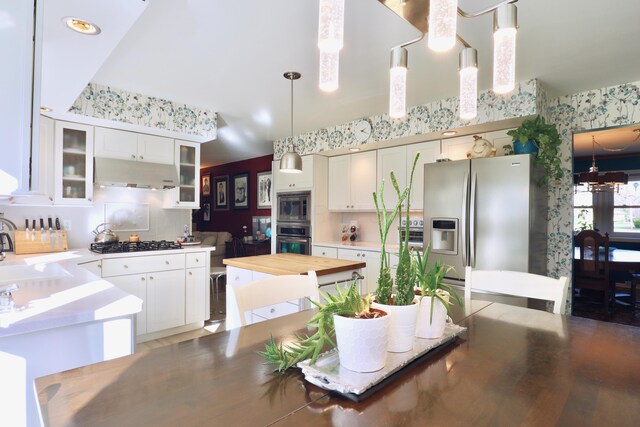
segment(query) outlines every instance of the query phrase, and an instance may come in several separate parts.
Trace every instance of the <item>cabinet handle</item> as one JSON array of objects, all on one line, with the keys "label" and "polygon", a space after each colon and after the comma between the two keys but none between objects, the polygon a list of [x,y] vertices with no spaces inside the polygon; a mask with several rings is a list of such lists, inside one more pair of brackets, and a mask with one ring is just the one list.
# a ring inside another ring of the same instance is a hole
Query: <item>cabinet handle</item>
[{"label": "cabinet handle", "polygon": [[132,159],[135,159],[136,157],[133,153],[131,156]]},{"label": "cabinet handle", "polygon": [[143,160],[144,158],[141,154],[139,157],[140,160]]}]

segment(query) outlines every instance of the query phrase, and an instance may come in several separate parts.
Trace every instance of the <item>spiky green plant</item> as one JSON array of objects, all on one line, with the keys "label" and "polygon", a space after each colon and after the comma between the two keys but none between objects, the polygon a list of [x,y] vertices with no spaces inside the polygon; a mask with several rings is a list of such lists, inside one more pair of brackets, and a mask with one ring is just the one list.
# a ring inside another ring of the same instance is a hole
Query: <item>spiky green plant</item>
[{"label": "spiky green plant", "polygon": [[388,213],[384,201],[384,180],[382,180],[379,189],[379,193],[373,192],[374,205],[376,209],[379,232],[381,243],[380,266],[380,271],[377,280],[376,297],[376,301],[382,304],[390,304],[393,285],[393,280],[391,276],[391,270],[388,261],[387,253],[385,248],[387,237],[392,225],[400,210],[401,205],[406,195],[401,198],[392,212]]},{"label": "spiky green plant", "polygon": [[442,302],[449,313],[452,302],[447,295],[463,307],[463,302],[459,296],[451,286],[443,282],[445,275],[449,272],[453,270],[453,267],[443,264],[441,260],[437,260],[431,269],[428,268],[428,259],[430,252],[430,246],[428,245],[423,257],[418,250],[414,252],[413,263],[415,267],[417,279],[421,290],[421,297],[431,297],[430,324],[432,324],[435,300],[437,299]]},{"label": "spiky green plant", "polygon": [[311,335],[297,335],[295,342],[285,345],[276,343],[272,335],[265,347],[265,351],[257,352],[265,358],[267,364],[276,365],[275,371],[282,372],[294,366],[299,362],[311,358],[310,363],[315,363],[322,350],[325,346],[335,347],[335,331],[333,319],[334,314],[352,317],[369,317],[371,300],[370,295],[361,296],[358,289],[356,280],[350,286],[342,291],[338,286],[336,295],[321,293],[321,298],[327,302],[324,304],[310,300],[319,310],[306,325],[310,328],[315,328],[316,332]]},{"label": "spiky green plant", "polygon": [[420,153],[417,153],[412,166],[408,187],[402,193],[393,172],[391,172],[391,179],[398,198],[398,204],[399,216],[402,216],[402,200],[406,199],[406,223],[403,236],[402,230],[400,231],[399,248],[398,255],[399,259],[396,271],[395,286],[396,284],[396,293],[394,299],[394,305],[408,305],[412,304],[415,297],[414,286],[416,279],[416,273],[415,268],[412,268],[412,263],[411,250],[409,246],[409,225],[410,199],[414,173],[416,168]]}]

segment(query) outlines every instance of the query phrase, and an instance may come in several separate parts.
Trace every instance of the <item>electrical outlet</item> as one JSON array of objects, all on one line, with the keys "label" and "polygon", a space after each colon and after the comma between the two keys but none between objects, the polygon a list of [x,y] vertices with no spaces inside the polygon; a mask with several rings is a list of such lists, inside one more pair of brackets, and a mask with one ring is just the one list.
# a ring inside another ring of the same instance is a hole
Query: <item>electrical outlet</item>
[{"label": "electrical outlet", "polygon": [[63,220],[63,229],[67,231],[71,231],[72,227],[72,224],[71,220]]}]

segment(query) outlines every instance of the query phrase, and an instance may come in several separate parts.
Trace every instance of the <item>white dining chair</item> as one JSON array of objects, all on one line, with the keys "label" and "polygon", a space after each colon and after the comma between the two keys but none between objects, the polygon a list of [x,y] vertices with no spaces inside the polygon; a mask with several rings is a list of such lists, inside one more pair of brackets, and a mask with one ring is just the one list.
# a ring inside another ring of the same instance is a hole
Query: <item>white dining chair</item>
[{"label": "white dining chair", "polygon": [[557,279],[535,274],[503,270],[476,270],[466,266],[465,277],[465,300],[470,300],[472,291],[479,291],[545,300],[554,302],[553,313],[558,314],[564,314],[565,312],[568,283],[568,277],[561,277]]},{"label": "white dining chair", "polygon": [[315,301],[319,301],[318,281],[315,271],[309,271],[307,275],[281,275],[242,284],[231,284],[227,286],[228,297],[227,316],[227,330],[246,325],[245,313],[254,309],[308,297]]}]

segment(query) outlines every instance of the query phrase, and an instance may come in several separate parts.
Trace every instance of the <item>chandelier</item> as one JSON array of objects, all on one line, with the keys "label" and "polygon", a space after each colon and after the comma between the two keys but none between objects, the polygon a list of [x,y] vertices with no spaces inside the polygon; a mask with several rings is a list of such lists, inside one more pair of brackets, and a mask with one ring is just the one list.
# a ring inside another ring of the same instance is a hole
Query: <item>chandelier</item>
[{"label": "chandelier", "polygon": [[[477,116],[477,90],[478,52],[457,34],[457,15],[466,18],[475,18],[493,12],[494,55],[493,74],[493,91],[497,94],[507,94],[515,88],[515,65],[517,18],[516,0],[505,0],[495,5],[473,13],[466,12],[459,8],[457,0],[377,0],[422,32],[420,37],[393,48],[391,52],[389,95],[389,115],[393,118],[402,118],[406,113],[406,90],[408,55],[407,46],[423,39],[428,33],[428,48],[437,52],[444,52],[452,49],[458,41],[463,47],[459,53],[460,100],[459,111],[460,119],[470,120]],[[339,63],[339,53],[343,46],[344,20],[344,0],[319,0],[319,11],[318,47],[320,51],[319,88],[324,91],[335,91],[338,87]]]},{"label": "chandelier", "polygon": [[[587,185],[586,190],[593,193],[604,192],[619,192],[620,184],[628,184],[628,174],[623,172],[610,172],[600,173],[595,161],[595,145],[597,144],[602,148],[608,151],[623,151],[626,147],[619,149],[608,149],[597,143],[594,136],[592,134],[592,165],[588,172],[583,172],[578,174],[574,174],[574,179],[575,193],[578,193],[578,186]],[[636,133],[638,130],[634,130]]]}]

